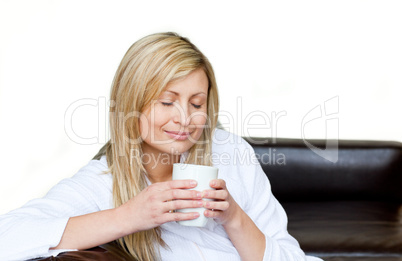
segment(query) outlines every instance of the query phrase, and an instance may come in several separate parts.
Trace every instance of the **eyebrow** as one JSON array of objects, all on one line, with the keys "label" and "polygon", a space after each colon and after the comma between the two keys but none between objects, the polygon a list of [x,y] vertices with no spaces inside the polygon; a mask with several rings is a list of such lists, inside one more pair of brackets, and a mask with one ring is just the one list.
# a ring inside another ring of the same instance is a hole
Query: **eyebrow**
[{"label": "eyebrow", "polygon": [[[169,90],[166,90],[166,92],[168,92],[172,93],[177,96],[179,96],[179,93]],[[194,94],[190,97],[192,97],[202,94],[206,95],[207,94],[203,92],[199,92],[199,93]]]}]

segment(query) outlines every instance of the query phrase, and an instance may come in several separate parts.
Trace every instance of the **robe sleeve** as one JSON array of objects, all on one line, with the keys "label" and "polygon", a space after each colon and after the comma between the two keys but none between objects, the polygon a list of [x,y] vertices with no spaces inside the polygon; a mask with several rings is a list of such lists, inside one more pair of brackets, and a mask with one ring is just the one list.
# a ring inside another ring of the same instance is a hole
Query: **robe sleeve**
[{"label": "robe sleeve", "polygon": [[93,160],[76,174],[73,177],[63,180],[52,188],[43,198],[31,200],[22,207],[0,216],[0,260],[23,260],[54,255],[67,250],[48,250],[58,245],[61,239],[68,221],[70,217],[82,215],[106,209],[110,206],[111,187],[108,180],[110,177],[103,173],[107,168],[103,162]]}]

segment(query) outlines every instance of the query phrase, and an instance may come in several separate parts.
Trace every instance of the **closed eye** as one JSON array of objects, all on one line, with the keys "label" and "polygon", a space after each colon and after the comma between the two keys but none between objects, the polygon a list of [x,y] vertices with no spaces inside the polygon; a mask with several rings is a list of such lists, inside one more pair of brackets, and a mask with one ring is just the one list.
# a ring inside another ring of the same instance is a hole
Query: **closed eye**
[{"label": "closed eye", "polygon": [[201,105],[192,104],[193,107],[197,109],[201,108]]},{"label": "closed eye", "polygon": [[166,102],[162,102],[162,105],[166,106],[170,106],[173,105],[173,102],[168,102],[170,103]]}]

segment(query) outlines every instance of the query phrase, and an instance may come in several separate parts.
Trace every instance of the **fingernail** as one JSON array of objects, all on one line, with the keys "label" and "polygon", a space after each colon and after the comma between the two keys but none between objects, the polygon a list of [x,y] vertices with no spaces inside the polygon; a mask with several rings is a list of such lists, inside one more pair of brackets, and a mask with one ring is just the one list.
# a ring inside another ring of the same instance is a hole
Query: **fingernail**
[{"label": "fingernail", "polygon": [[203,197],[207,197],[208,196],[208,192],[204,191],[203,193]]},{"label": "fingernail", "polygon": [[199,201],[198,204],[199,206],[203,206],[203,201]]},{"label": "fingernail", "polygon": [[193,181],[190,181],[190,185],[193,186],[197,185],[197,182],[195,180],[191,180]]},{"label": "fingernail", "polygon": [[198,197],[196,198],[201,198],[202,197],[202,193],[200,192],[198,192],[196,196]]},{"label": "fingernail", "polygon": [[215,186],[216,185],[216,181],[212,181],[211,184],[211,186]]},{"label": "fingernail", "polygon": [[193,216],[195,218],[199,216],[199,215],[198,211],[197,213],[194,213]]}]

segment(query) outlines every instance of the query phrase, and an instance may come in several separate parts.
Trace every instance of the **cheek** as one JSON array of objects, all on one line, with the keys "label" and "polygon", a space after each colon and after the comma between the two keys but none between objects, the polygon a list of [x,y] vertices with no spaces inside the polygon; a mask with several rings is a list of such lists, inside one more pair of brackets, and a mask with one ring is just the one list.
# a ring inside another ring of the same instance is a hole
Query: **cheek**
[{"label": "cheek", "polygon": [[191,124],[196,126],[197,128],[201,128],[207,123],[208,117],[206,113],[207,112],[197,112],[193,114],[192,113],[191,120]]},{"label": "cheek", "polygon": [[143,123],[144,127],[142,127],[144,133],[150,133],[151,129],[156,130],[157,130],[163,126],[168,123],[171,117],[171,112],[169,112],[169,110],[162,108],[156,107],[147,114],[142,114],[140,118],[141,119],[141,123]]},{"label": "cheek", "polygon": [[165,109],[159,109],[155,110],[155,114],[154,114],[152,119],[151,120],[152,125],[156,128],[159,128],[163,126],[169,122],[171,117],[171,113],[169,110]]}]

